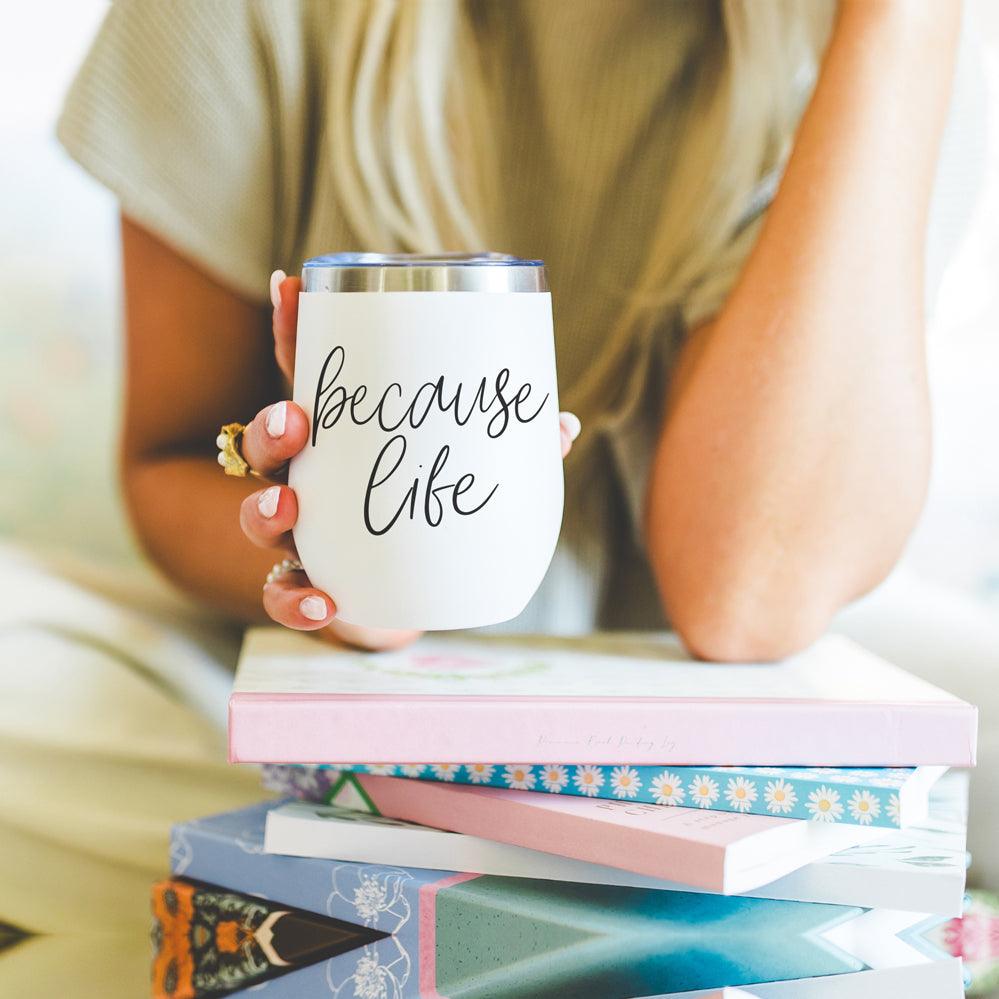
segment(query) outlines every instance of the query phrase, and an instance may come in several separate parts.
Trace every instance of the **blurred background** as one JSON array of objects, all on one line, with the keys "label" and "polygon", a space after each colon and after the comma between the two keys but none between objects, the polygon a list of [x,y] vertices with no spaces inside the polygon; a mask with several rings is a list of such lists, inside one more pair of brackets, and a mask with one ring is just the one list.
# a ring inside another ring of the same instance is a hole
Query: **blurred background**
[{"label": "blurred background", "polygon": [[[70,161],[55,141],[54,128],[64,92],[107,8],[104,0],[37,0],[30,4],[6,4],[0,40],[0,221],[0,554],[24,549],[115,592],[146,593],[194,619],[203,613],[169,591],[146,566],[133,540],[117,491],[115,457],[122,357],[117,211],[114,199]],[[940,170],[930,233],[927,337],[935,415],[936,452],[931,489],[924,516],[899,568],[880,590],[844,613],[836,625],[879,652],[978,703],[981,690],[995,686],[999,660],[999,5],[992,0],[970,0],[953,109]],[[978,772],[972,809],[999,814],[999,778]],[[993,842],[971,843],[980,850],[976,868],[989,889],[999,888],[999,851]],[[215,692],[204,696],[220,719],[229,677],[220,674]],[[17,571],[0,577],[0,610],[20,586]],[[982,716],[983,748],[999,741],[999,718]]]}]

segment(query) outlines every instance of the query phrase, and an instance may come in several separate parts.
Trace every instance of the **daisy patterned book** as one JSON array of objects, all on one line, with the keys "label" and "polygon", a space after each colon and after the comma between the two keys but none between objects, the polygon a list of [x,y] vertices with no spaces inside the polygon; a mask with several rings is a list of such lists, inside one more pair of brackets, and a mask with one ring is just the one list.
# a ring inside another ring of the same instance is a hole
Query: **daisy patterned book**
[{"label": "daisy patterned book", "polygon": [[330,802],[344,773],[365,773],[419,780],[493,787],[557,795],[566,795],[780,817],[898,829],[922,820],[927,814],[929,789],[946,769],[939,767],[863,769],[856,768],[654,767],[645,765],[483,764],[386,764],[319,766],[272,765],[263,767],[265,784],[271,789],[319,802]]}]

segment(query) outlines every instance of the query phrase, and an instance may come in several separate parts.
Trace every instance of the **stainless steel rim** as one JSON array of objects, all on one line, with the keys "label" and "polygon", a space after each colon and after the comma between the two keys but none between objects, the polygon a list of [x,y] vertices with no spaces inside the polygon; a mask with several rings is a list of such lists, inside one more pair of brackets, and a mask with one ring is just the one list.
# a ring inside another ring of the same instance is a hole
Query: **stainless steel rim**
[{"label": "stainless steel rim", "polygon": [[549,291],[543,263],[495,253],[434,255],[345,253],[315,258],[305,263],[302,274],[304,292],[464,291],[479,292],[545,292]]}]

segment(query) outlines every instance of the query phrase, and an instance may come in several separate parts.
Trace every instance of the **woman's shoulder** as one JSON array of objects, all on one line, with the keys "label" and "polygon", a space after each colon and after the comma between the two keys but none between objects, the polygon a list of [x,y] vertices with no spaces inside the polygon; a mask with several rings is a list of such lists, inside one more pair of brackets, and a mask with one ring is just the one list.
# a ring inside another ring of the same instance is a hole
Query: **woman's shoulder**
[{"label": "woman's shoulder", "polygon": [[276,249],[295,241],[283,218],[298,218],[298,206],[285,202],[297,195],[297,179],[305,173],[303,141],[322,101],[325,51],[332,46],[332,22],[340,5],[300,0],[230,2],[121,0],[112,5],[67,95],[57,129],[60,142],[79,163],[118,197],[123,213],[216,275],[224,267],[226,283],[255,298],[265,290]]},{"label": "woman's shoulder", "polygon": [[222,80],[229,76],[267,78],[272,86],[278,85],[278,78],[312,69],[329,58],[335,25],[345,8],[341,2],[310,2],[306,0],[243,0],[239,2],[205,2],[201,0],[178,0],[166,5],[152,0],[117,0],[109,9],[82,68],[98,61],[105,63],[141,61],[153,69],[164,64],[179,66]]}]

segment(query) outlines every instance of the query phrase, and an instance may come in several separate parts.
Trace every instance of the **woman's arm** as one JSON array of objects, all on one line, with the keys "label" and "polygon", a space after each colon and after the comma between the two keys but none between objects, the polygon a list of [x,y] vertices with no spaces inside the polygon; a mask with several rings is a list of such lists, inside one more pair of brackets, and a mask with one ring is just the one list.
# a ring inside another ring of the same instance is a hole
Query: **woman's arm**
[{"label": "woman's arm", "polygon": [[261,584],[276,555],[251,547],[240,528],[239,513],[243,499],[260,487],[258,480],[227,477],[217,465],[214,441],[221,425],[248,417],[286,394],[280,388],[268,313],[212,281],[203,272],[128,219],[122,219],[122,239],[126,332],[126,377],[122,469],[125,498],[138,535],[154,561],[177,585],[212,605],[249,620],[262,619]]},{"label": "woman's arm", "polygon": [[875,586],[892,568],[921,510],[928,478],[930,432],[924,349],[923,294],[924,240],[928,208],[959,28],[960,4],[882,0],[844,0],[815,91],[803,119],[781,187],[737,286],[717,319],[694,334],[680,359],[651,476],[647,507],[647,541],[667,613],[690,648],[711,659],[771,659],[813,641],[843,604]]},{"label": "woman's arm", "polygon": [[[415,633],[356,627],[336,620],[333,601],[296,572],[261,587],[273,563],[290,552],[290,532],[298,513],[293,491],[281,485],[277,506],[264,515],[258,502],[265,482],[224,476],[218,465],[215,438],[221,425],[258,413],[247,428],[241,449],[253,468],[270,475],[303,447],[307,437],[307,417],[292,402],[285,405],[280,436],[267,432],[267,418],[275,402],[285,398],[293,364],[298,281],[288,278],[280,306],[271,314],[218,285],[195,266],[126,218],[121,222],[126,314],[126,387],[122,464],[125,498],[138,535],[153,560],[174,583],[196,597],[245,621],[272,619],[299,630],[321,630],[325,637],[371,648],[392,647],[411,640]],[[302,601],[312,598],[308,613],[303,613]],[[328,613],[318,618],[319,600]]]}]

